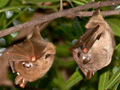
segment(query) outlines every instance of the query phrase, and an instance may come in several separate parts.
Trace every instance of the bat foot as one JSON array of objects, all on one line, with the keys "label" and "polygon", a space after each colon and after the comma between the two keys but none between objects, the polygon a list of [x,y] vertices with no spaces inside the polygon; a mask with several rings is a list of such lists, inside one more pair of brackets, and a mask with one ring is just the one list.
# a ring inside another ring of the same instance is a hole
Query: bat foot
[{"label": "bat foot", "polygon": [[15,84],[20,86],[21,88],[25,88],[25,84],[26,85],[28,81],[26,80],[21,76],[20,76],[19,72],[18,75],[15,80]]},{"label": "bat foot", "polygon": [[91,79],[94,75],[94,72],[92,71],[88,71],[87,75],[87,79]]},{"label": "bat foot", "polygon": [[25,88],[25,85],[23,83],[19,85],[21,88]]}]

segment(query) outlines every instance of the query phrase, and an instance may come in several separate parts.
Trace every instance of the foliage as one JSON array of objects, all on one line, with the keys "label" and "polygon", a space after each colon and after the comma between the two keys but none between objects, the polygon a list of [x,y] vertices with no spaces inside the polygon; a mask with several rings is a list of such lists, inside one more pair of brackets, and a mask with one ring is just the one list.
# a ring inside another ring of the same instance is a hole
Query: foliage
[{"label": "foliage", "polygon": [[[48,73],[42,78],[36,81],[27,84],[25,90],[31,89],[38,90],[36,89],[53,90],[109,90],[118,90],[120,82],[120,39],[119,41],[120,33],[120,17],[116,15],[117,16],[111,16],[105,17],[105,19],[111,27],[113,30],[115,37],[116,45],[112,61],[110,65],[98,71],[95,75],[91,80],[87,80],[80,70],[77,65],[73,59],[71,54],[68,49],[70,47],[73,45],[72,41],[78,39],[85,31],[85,25],[88,20],[89,20],[88,17],[83,18],[75,17],[74,20],[65,17],[63,18],[59,18],[51,22],[51,23],[46,29],[42,31],[42,36],[50,41],[54,43],[57,49],[57,52],[54,63]],[[2,30],[18,24],[20,24],[30,20],[34,13],[39,9],[43,9],[44,11],[49,10],[58,11],[60,6],[59,4],[59,0],[0,0],[0,30]],[[13,40],[14,38],[18,33],[19,32],[8,35],[2,38],[6,42],[5,44],[0,40],[0,46],[5,48],[6,47],[13,44]],[[91,0],[65,0],[63,1],[69,4],[69,5],[63,8],[69,8],[80,5],[83,5],[89,2]],[[4,86],[0,86],[0,90],[23,90],[17,86],[12,87]],[[8,75],[9,79],[13,81],[14,83],[15,74],[12,74],[12,71],[10,70]],[[111,9],[107,7],[107,8],[103,7],[105,8],[100,8],[103,10],[107,10]],[[47,2],[53,2],[48,5],[44,4]]]}]

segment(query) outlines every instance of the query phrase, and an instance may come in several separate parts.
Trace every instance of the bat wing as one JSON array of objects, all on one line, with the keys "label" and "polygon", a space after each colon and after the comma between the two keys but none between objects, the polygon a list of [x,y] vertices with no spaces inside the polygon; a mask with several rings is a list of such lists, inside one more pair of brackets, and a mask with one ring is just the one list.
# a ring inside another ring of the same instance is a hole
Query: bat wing
[{"label": "bat wing", "polygon": [[88,53],[88,51],[91,47],[93,44],[95,40],[94,35],[97,31],[99,29],[100,25],[95,26],[97,27],[87,29],[84,35],[81,36],[78,41],[73,47],[69,48],[71,52],[73,50],[71,49],[78,48],[79,47],[84,48],[83,51],[84,52],[86,53],[86,48]]},{"label": "bat wing", "polygon": [[36,59],[38,59],[43,56],[46,52],[45,50],[47,46],[48,42],[47,42],[43,40],[39,41],[40,42],[32,41],[31,39],[32,46],[33,44],[34,52]]},{"label": "bat wing", "polygon": [[34,50],[33,46],[30,41],[26,41],[22,43],[17,45],[14,45],[13,48],[10,52],[7,52],[8,56],[9,54],[10,60],[8,61],[30,61],[35,58],[32,58],[36,56],[34,54]]},{"label": "bat wing", "polygon": [[14,45],[12,50],[9,52],[8,53],[9,56],[11,60],[9,61],[35,61],[36,59],[41,57],[41,55],[42,57],[45,52],[45,49],[48,43],[48,41],[46,44],[46,41],[41,40],[38,42],[37,42],[34,40],[25,40],[22,44],[16,45]]}]

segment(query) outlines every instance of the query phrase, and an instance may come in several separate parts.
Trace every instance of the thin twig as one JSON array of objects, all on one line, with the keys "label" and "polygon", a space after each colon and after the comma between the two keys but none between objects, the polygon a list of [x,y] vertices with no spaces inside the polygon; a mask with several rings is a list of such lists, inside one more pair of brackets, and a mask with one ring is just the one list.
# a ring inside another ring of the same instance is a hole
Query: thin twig
[{"label": "thin twig", "polygon": [[2,37],[12,33],[15,32],[19,31],[32,26],[35,26],[44,22],[52,20],[58,18],[63,17],[68,15],[72,15],[80,11],[81,10],[90,9],[91,8],[95,8],[109,6],[116,5],[120,4],[120,0],[115,0],[111,1],[107,1],[94,3],[89,3],[82,6],[80,6],[66,10],[61,11],[57,12],[47,15],[41,17],[37,19],[33,20],[30,21],[16,26],[6,29],[2,31],[0,31],[0,37]]},{"label": "thin twig", "polygon": [[64,10],[63,9],[63,2],[64,1],[60,0],[60,11]]},{"label": "thin twig", "polygon": [[[110,11],[101,11],[102,16],[106,16],[115,15],[120,15],[120,10],[112,10]],[[85,17],[92,16],[93,12],[94,11],[82,11],[84,12],[81,11],[79,12],[78,12],[74,15],[76,16]]]},{"label": "thin twig", "polygon": [[[25,39],[27,35],[31,32],[34,27],[30,27],[26,29],[28,31],[24,32],[25,31],[18,33],[20,34],[16,35],[18,36],[13,39],[13,42],[15,42]],[[47,21],[49,22],[46,22],[41,25],[40,26],[39,28],[40,32],[46,28],[50,23],[52,21]],[[31,29],[30,30],[30,28],[31,28]]]}]

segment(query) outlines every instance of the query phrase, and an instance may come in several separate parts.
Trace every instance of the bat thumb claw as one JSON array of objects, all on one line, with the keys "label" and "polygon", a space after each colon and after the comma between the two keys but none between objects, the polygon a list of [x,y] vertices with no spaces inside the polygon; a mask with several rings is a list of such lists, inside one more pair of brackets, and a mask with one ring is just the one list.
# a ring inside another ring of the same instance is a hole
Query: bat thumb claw
[{"label": "bat thumb claw", "polygon": [[36,57],[34,56],[32,57],[31,58],[32,61],[36,61]]},{"label": "bat thumb claw", "polygon": [[19,85],[21,88],[24,88],[25,86],[23,83]]}]

